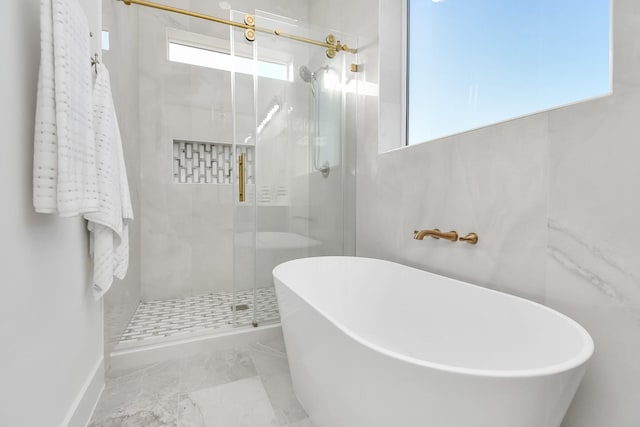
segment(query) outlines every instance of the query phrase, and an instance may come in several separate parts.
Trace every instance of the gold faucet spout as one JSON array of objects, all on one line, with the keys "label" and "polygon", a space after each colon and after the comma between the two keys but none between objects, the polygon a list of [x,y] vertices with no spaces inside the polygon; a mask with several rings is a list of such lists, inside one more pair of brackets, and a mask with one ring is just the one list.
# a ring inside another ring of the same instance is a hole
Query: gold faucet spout
[{"label": "gold faucet spout", "polygon": [[414,230],[414,239],[418,240],[422,240],[427,236],[431,237],[435,239],[440,239],[440,238],[454,242],[458,240],[458,234],[456,231],[442,232],[438,229],[431,230]]}]

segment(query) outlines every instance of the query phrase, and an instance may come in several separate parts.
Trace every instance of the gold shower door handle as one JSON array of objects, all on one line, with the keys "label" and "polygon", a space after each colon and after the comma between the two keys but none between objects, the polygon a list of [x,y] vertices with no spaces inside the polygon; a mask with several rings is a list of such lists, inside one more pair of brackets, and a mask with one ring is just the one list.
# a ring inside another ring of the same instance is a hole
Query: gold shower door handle
[{"label": "gold shower door handle", "polygon": [[239,166],[239,202],[244,202],[246,198],[245,187],[245,153],[241,153],[238,160]]}]

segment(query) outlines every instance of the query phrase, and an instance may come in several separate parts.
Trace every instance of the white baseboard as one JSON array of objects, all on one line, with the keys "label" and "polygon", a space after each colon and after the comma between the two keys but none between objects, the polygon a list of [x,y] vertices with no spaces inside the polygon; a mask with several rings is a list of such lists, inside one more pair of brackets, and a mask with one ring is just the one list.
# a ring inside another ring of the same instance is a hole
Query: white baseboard
[{"label": "white baseboard", "polygon": [[101,357],[89,375],[69,410],[61,426],[64,427],[86,427],[90,421],[101,394],[104,388],[105,369],[104,362],[104,357]]}]

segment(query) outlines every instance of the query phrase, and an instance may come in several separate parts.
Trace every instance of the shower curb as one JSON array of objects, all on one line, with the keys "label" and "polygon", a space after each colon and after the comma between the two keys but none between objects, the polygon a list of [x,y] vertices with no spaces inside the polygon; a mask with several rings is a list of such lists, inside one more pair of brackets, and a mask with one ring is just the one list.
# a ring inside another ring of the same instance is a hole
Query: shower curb
[{"label": "shower curb", "polygon": [[163,362],[173,359],[202,353],[227,349],[255,343],[259,341],[282,337],[282,326],[278,323],[259,327],[248,327],[224,333],[216,333],[166,342],[139,346],[134,348],[120,349],[116,348],[110,355],[110,371],[117,371],[135,368],[146,365]]}]

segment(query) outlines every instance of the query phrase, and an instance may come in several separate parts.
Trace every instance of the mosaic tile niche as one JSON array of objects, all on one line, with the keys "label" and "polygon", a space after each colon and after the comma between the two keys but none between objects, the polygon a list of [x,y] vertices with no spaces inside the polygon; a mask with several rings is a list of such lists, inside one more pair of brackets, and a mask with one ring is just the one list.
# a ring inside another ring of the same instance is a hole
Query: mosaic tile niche
[{"label": "mosaic tile niche", "polygon": [[[196,184],[232,184],[231,174],[235,169],[237,178],[237,159],[233,158],[232,144],[173,140],[173,183]],[[244,153],[246,157],[246,182],[250,185],[255,183],[254,165],[255,151],[253,146],[236,146],[237,155]]]}]

